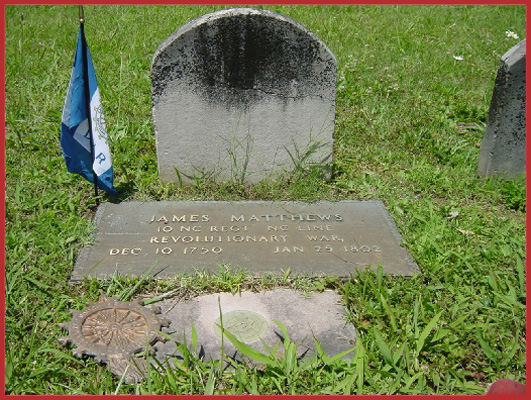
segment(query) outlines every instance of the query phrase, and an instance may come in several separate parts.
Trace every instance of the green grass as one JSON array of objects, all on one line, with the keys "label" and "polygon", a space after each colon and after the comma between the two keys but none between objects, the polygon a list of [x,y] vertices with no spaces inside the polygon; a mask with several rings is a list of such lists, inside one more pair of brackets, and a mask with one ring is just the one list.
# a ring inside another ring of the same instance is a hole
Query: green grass
[{"label": "green grass", "polygon": [[[91,280],[71,287],[67,282],[79,250],[90,242],[96,201],[89,183],[66,171],[59,143],[61,113],[71,69],[77,32],[77,7],[10,7],[6,9],[6,392],[12,394],[86,394],[207,393],[470,394],[483,393],[490,382],[503,377],[525,383],[525,278],[525,180],[510,182],[477,178],[475,171],[500,55],[519,41],[504,34],[509,29],[525,39],[525,7],[521,6],[398,6],[264,7],[293,18],[320,36],[336,56],[339,70],[333,178],[326,182],[316,170],[301,170],[277,180],[245,187],[237,182],[214,182],[200,178],[190,187],[162,184],[158,178],[151,110],[149,67],[153,52],[169,34],[189,20],[221,7],[162,6],[158,7],[85,7],[86,31],[102,95],[114,161],[116,183],[123,201],[166,200],[320,200],[381,199],[395,220],[405,245],[423,271],[411,279],[367,271],[344,281],[331,277],[253,277],[244,271],[221,268],[218,274],[183,275],[164,282],[126,278],[102,282]],[[82,309],[103,290],[109,295],[150,300],[169,292],[177,301],[216,291],[262,290],[282,286],[310,292],[333,288],[344,297],[349,318],[360,334],[353,361],[331,360],[325,356],[301,362],[293,361],[293,345],[288,345],[280,358],[264,349],[257,367],[238,365],[228,371],[216,363],[202,363],[192,351],[181,364],[163,374],[153,369],[145,382],[136,386],[126,385],[90,358],[77,359],[56,340],[65,334],[56,324],[70,319],[68,309]]]}]

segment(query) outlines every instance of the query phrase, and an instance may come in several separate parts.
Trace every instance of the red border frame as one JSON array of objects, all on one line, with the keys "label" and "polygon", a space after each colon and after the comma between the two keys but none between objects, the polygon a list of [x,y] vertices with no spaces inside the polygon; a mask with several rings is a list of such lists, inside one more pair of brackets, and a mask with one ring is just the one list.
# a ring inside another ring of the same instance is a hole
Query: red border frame
[{"label": "red border frame", "polygon": [[[149,0],[142,2],[131,0],[124,0],[104,1],[94,0],[87,2],[78,2],[70,0],[61,0],[50,2],[34,0],[27,0],[23,1],[0,1],[0,41],[2,48],[0,63],[1,85],[0,104],[4,111],[0,116],[1,126],[5,127],[5,7],[11,5],[78,5],[82,3],[86,5],[249,5],[249,1],[236,0],[226,1],[185,1]],[[523,5],[527,6],[527,1],[498,0],[494,1],[451,0],[447,2],[419,0],[340,1],[336,0],[329,3],[316,0],[297,1],[291,0],[262,0],[256,4],[263,5]],[[4,184],[1,189],[3,194],[0,204],[0,222],[4,228],[0,237],[3,266],[0,273],[5,289],[5,146],[5,129],[4,132],[4,140],[0,140],[0,164],[3,169]],[[1,329],[0,336],[4,344],[0,349],[0,359],[5,360],[5,291],[3,290],[0,296]],[[169,398],[173,399],[191,397],[188,395],[125,395],[125,397],[138,398]],[[305,398],[320,399],[359,397],[354,395],[347,396],[304,395],[288,396],[294,399],[301,399]],[[525,399],[527,395],[489,395],[487,399]],[[244,395],[206,395],[200,397],[206,399],[233,398],[249,398]],[[0,386],[5,394],[5,361],[0,368]],[[399,398],[412,397],[416,399],[430,399],[435,395],[418,395],[414,396],[398,395],[392,395]],[[531,218],[526,211],[526,238],[529,237]],[[529,173],[530,168],[528,163],[526,169],[526,186],[529,187],[530,180]],[[531,153],[531,142],[526,139],[526,156]],[[451,398],[477,398],[478,395],[458,395]],[[364,395],[363,398],[372,399],[380,399],[381,395]],[[62,399],[79,399],[80,396],[61,395]],[[263,399],[275,399],[279,396],[267,395],[259,395]],[[526,6],[526,30],[529,31],[528,11]],[[34,398],[37,396],[14,395],[18,398]],[[108,397],[102,395],[86,396],[94,399]],[[531,195],[527,190],[526,197],[527,205],[531,199]],[[526,326],[529,331],[529,320],[526,308]],[[531,85],[527,78],[526,97]],[[531,286],[527,278],[526,289],[528,294]],[[526,60],[526,70],[531,66],[531,61]],[[529,380],[529,374],[526,370],[526,387]],[[526,115],[529,115],[530,107],[527,103]],[[528,269],[527,250],[526,252],[526,273]],[[51,397],[54,395],[39,395],[36,397]],[[526,351],[526,358],[529,362],[529,355]],[[526,348],[529,343],[526,335]],[[435,397],[448,397],[446,394]],[[483,398],[484,394],[478,397]]]}]

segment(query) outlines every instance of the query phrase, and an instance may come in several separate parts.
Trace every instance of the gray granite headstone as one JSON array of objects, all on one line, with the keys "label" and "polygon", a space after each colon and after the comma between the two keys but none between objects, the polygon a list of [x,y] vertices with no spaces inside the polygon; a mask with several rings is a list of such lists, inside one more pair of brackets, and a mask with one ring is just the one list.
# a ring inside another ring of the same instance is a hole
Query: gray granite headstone
[{"label": "gray granite headstone", "polygon": [[251,183],[292,170],[299,164],[314,164],[326,166],[332,159],[337,67],[334,55],[317,36],[295,21],[270,11],[247,8],[237,8],[207,14],[186,24],[169,36],[154,53],[151,70],[153,111],[157,151],[159,177],[164,182],[179,182],[178,173],[186,185],[195,177],[209,177]]},{"label": "gray granite headstone", "polygon": [[130,202],[118,204],[104,203],[100,205],[95,217],[96,230],[94,244],[82,250],[75,264],[71,280],[76,281],[88,276],[104,279],[114,274],[139,276],[147,272],[160,279],[201,270],[219,272],[219,266],[228,264],[235,268],[243,268],[257,275],[271,273],[282,276],[289,267],[293,275],[324,274],[336,276],[350,276],[360,270],[381,266],[384,272],[409,276],[418,272],[418,267],[405,248],[401,246],[401,237],[383,204],[378,201],[349,201],[312,203],[251,201],[247,202]]},{"label": "gray granite headstone", "polygon": [[[177,302],[169,300],[157,303],[162,309],[161,316],[171,321],[170,326],[166,329],[175,340],[155,345],[157,358],[162,361],[180,356],[176,343],[185,343],[192,351],[192,323],[197,335],[197,354],[206,360],[219,359],[221,355],[221,331],[218,326],[222,318],[224,328],[233,334],[240,341],[263,353],[268,354],[263,345],[262,340],[271,348],[278,344],[279,357],[284,351],[282,343],[283,332],[274,321],[280,321],[286,328],[290,340],[296,344],[298,356],[310,356],[315,354],[314,336],[318,341],[327,355],[331,356],[354,348],[357,337],[356,331],[351,323],[347,323],[341,296],[331,291],[326,291],[305,296],[295,291],[284,288],[260,293],[242,292],[238,294],[222,293],[201,296],[189,301]],[[241,360],[241,355],[227,338],[224,339],[224,350],[226,355]],[[345,357],[353,357],[353,351]]]},{"label": "gray granite headstone", "polygon": [[483,176],[499,176],[509,179],[516,179],[525,172],[526,159],[526,41],[525,39],[504,54],[501,60],[497,75],[489,112],[487,125],[481,147],[478,166],[478,175]]}]

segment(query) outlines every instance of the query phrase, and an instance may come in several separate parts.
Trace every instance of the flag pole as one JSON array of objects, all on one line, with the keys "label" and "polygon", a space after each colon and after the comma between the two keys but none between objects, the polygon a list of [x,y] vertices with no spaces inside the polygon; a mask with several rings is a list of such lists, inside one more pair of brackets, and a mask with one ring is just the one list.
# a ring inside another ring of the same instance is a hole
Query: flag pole
[{"label": "flag pole", "polygon": [[[90,151],[93,164],[94,162],[94,143],[92,125],[92,120],[90,104],[90,100],[91,100],[89,84],[88,65],[88,45],[87,47],[84,31],[84,24],[85,20],[84,15],[83,6],[79,5],[79,19],[81,35],[81,39],[82,43],[81,46],[82,50],[83,70],[83,75],[84,87],[88,125],[90,141]],[[91,168],[93,173],[94,188],[96,199],[96,203],[99,204],[98,195],[97,179],[97,175],[92,164]]]}]

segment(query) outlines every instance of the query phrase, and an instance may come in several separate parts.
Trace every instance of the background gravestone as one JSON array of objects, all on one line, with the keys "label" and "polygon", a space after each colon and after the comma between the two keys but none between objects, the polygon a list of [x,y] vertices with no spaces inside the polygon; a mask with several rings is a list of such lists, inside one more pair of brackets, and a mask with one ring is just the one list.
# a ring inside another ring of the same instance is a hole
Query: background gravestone
[{"label": "background gravestone", "polygon": [[177,170],[186,184],[194,175],[234,180],[241,182],[255,182],[293,168],[302,161],[324,165],[332,159],[337,65],[334,55],[318,37],[297,22],[270,11],[243,8],[219,11],[205,15],[188,23],[169,36],[154,53],[151,72],[153,109],[156,138],[159,175],[163,182],[178,181]]},{"label": "background gravestone", "polygon": [[481,147],[478,166],[478,175],[483,176],[500,175],[509,179],[515,179],[525,172],[526,122],[526,40],[524,40],[512,48],[502,57],[498,71],[489,112],[488,121]]}]

